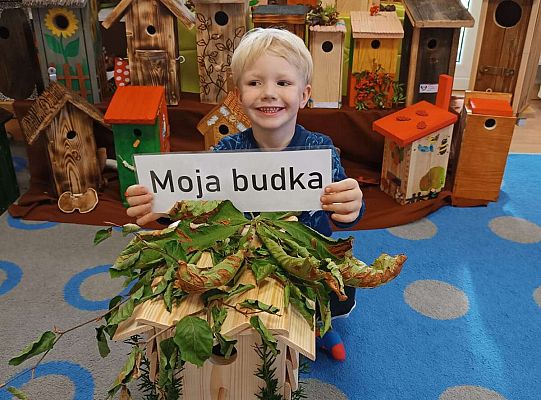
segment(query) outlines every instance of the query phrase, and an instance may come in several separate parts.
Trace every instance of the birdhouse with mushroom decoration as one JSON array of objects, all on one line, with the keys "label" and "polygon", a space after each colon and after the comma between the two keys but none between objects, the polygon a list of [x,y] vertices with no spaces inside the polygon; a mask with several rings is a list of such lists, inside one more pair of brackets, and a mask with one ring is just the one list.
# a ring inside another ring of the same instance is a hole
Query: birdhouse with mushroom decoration
[{"label": "birdhouse with mushroom decoration", "polygon": [[440,88],[439,101],[436,106],[426,101],[422,101],[407,107],[378,120],[373,123],[373,130],[385,136],[382,170],[380,185],[381,190],[391,196],[401,204],[405,204],[436,197],[444,186],[447,172],[447,167],[454,123],[458,120],[458,116],[448,111],[452,86],[452,77],[442,75],[439,82]]},{"label": "birdhouse with mushroom decoration", "polygon": [[351,20],[353,43],[353,52],[351,64],[351,73],[348,100],[349,106],[359,109],[378,108],[390,108],[393,104],[401,101],[401,88],[397,83],[395,78],[397,67],[398,52],[404,32],[396,12],[379,12],[373,15],[368,11],[351,11]]},{"label": "birdhouse with mushroom decoration", "polygon": [[192,12],[180,1],[163,0],[122,0],[101,24],[107,29],[115,22],[125,16],[125,22],[127,42],[127,53],[129,61],[131,84],[139,86],[165,86],[166,102],[170,105],[177,105],[180,97],[180,63],[177,28],[177,17],[189,30],[193,27],[195,18]]},{"label": "birdhouse with mushroom decoration", "polygon": [[402,48],[400,71],[400,82],[406,85],[406,105],[410,105],[421,100],[425,100],[434,104],[438,89],[438,79],[441,74],[454,75],[461,27],[474,27],[474,19],[462,4],[461,0],[403,0],[406,13],[404,24],[404,37]]},{"label": "birdhouse with mushroom decoration", "polygon": [[80,96],[55,82],[51,82],[35,102],[21,121],[21,125],[26,142],[31,146],[44,133],[53,178],[54,186],[51,191],[58,196],[58,206],[61,211],[68,213],[76,211],[83,213],[91,212],[99,202],[97,192],[101,184],[101,171],[99,166],[93,128],[93,122],[95,121],[107,127],[103,120],[101,112]]},{"label": "birdhouse with mushroom decoration", "polygon": [[233,89],[226,86],[231,74],[230,68],[233,52],[246,31],[246,23],[247,5],[245,0],[194,0],[196,9],[197,27],[196,33],[197,55],[200,89],[200,102],[211,104],[218,104],[227,96],[228,90]]},{"label": "birdhouse with mushroom decoration", "polygon": [[269,5],[255,6],[252,11],[252,20],[255,27],[267,28],[268,27],[282,27],[295,34],[305,41],[306,21],[306,17],[310,7],[303,5]]},{"label": "birdhouse with mushroom decoration", "polygon": [[104,117],[105,122],[112,125],[120,186],[120,193],[124,206],[128,206],[124,193],[129,186],[136,183],[135,169],[133,165],[133,154],[170,152],[170,134],[164,86],[124,86],[117,89],[109,105]]},{"label": "birdhouse with mushroom decoration", "polygon": [[52,81],[60,83],[90,102],[99,103],[107,94],[106,73],[98,21],[98,0],[75,0],[67,2],[62,0],[22,0],[23,6],[31,8],[33,25],[36,37],[41,74],[45,85]]}]

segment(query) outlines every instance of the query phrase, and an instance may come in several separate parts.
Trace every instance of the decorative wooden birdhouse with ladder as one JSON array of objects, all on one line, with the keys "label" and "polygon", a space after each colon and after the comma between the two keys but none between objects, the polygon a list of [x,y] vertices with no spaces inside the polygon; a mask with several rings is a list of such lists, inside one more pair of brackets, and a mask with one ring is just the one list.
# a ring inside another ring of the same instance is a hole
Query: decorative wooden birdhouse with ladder
[{"label": "decorative wooden birdhouse with ladder", "polygon": [[0,0],[0,53],[2,58],[0,72],[0,98],[5,97],[17,100],[26,99],[41,92],[43,88],[37,57],[31,25],[27,13],[20,0]]},{"label": "decorative wooden birdhouse with ladder", "polygon": [[343,64],[344,42],[346,30],[345,24],[343,20],[339,20],[335,25],[329,26],[316,25],[309,28],[309,47],[313,61],[314,69],[312,81],[312,92],[309,106],[315,108],[340,108],[342,101],[342,78]]},{"label": "decorative wooden birdhouse with ladder", "polygon": [[230,66],[233,52],[239,43],[246,30],[247,1],[243,0],[194,0],[196,9],[197,27],[196,31],[197,59],[199,73],[200,99],[201,103],[216,104],[221,102],[233,88],[228,86],[231,74]]},{"label": "decorative wooden birdhouse with ladder", "polygon": [[36,37],[41,74],[45,85],[52,81],[57,81],[90,102],[99,103],[107,94],[106,73],[98,21],[98,0],[22,0],[23,6],[31,8],[33,25]]},{"label": "decorative wooden birdhouse with ladder", "polygon": [[404,23],[404,37],[402,48],[400,71],[400,82],[406,85],[406,105],[410,105],[421,100],[425,100],[434,104],[438,90],[438,79],[441,74],[454,76],[461,27],[474,27],[474,20],[466,8],[462,5],[461,0],[403,0],[406,12]]},{"label": "decorative wooden birdhouse with ladder", "polygon": [[125,190],[131,185],[136,183],[135,169],[133,165],[133,154],[170,152],[170,135],[166,101],[165,96],[165,90],[163,86],[125,86],[117,88],[109,105],[104,117],[105,122],[112,125],[120,186],[120,194],[124,205],[128,207],[125,197]]},{"label": "decorative wooden birdhouse with ladder", "polygon": [[86,213],[92,211],[98,202],[97,192],[101,184],[101,171],[99,166],[93,128],[94,121],[108,127],[103,120],[101,112],[81,97],[56,82],[51,82],[45,90],[34,103],[21,121],[21,125],[27,144],[32,145],[44,132],[46,145],[55,187],[50,191],[58,196],[58,206],[62,212],[70,213],[77,210],[81,213]]},{"label": "decorative wooden birdhouse with ladder", "polygon": [[112,11],[102,23],[103,27],[107,29],[115,22],[125,16],[125,20],[127,43],[127,52],[130,68],[130,77],[132,85],[145,86],[166,86],[166,100],[168,105],[177,105],[180,97],[180,71],[177,17],[189,30],[193,27],[195,20],[193,13],[182,2],[174,0],[122,0]]},{"label": "decorative wooden birdhouse with ladder", "polygon": [[305,40],[306,22],[306,16],[309,10],[309,7],[304,5],[269,5],[254,6],[252,13],[252,18],[254,27],[260,27],[264,28],[271,27],[282,27],[293,33],[302,39]]},{"label": "decorative wooden birdhouse with ladder", "polygon": [[470,88],[476,91],[488,91],[509,93],[513,94],[512,107],[514,113],[521,113],[528,106],[532,87],[536,78],[541,50],[541,0],[483,0],[481,10],[479,25],[470,81]]},{"label": "decorative wooden birdhouse with ladder", "polygon": [[348,98],[349,107],[355,107],[359,109],[374,108],[390,108],[393,103],[398,54],[399,49],[404,32],[396,12],[380,12],[373,15],[368,11],[351,11],[351,18],[352,34],[354,45],[351,66],[351,74]]},{"label": "decorative wooden birdhouse with ladder", "polygon": [[436,106],[424,100],[407,107],[378,120],[373,123],[373,130],[385,136],[381,181],[380,186],[381,190],[388,194],[401,204],[405,204],[437,197],[445,184],[453,127],[458,118],[455,114],[448,111],[452,89],[452,76],[441,75],[439,82],[439,91]]}]

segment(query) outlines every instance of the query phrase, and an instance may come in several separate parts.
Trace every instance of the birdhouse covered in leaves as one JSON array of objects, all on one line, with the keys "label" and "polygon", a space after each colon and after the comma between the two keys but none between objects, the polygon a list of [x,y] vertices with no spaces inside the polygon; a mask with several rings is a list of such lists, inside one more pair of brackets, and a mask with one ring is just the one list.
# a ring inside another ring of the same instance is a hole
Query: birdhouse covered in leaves
[{"label": "birdhouse covered in leaves", "polygon": [[194,25],[194,14],[179,0],[123,0],[114,8],[102,24],[107,29],[115,22],[126,16],[125,20],[127,44],[127,52],[130,68],[130,77],[132,85],[147,86],[166,86],[166,100],[168,105],[177,105],[180,97],[180,73],[177,18],[190,30]]},{"label": "birdhouse covered in leaves", "polygon": [[101,112],[81,97],[56,82],[52,82],[34,103],[21,121],[21,125],[26,142],[31,145],[44,135],[54,183],[51,192],[58,196],[58,206],[64,212],[70,213],[77,210],[81,213],[89,212],[97,205],[98,199],[97,192],[101,183],[101,172],[99,166],[93,128],[95,121],[107,127],[103,120]]},{"label": "birdhouse covered in leaves", "polygon": [[52,81],[57,81],[90,102],[98,103],[107,95],[106,74],[98,22],[98,0],[23,0],[23,6],[31,8],[33,25],[36,36],[40,68],[45,85]]},{"label": "birdhouse covered in leaves", "polygon": [[233,53],[246,31],[246,25],[247,5],[245,0],[194,0],[196,11],[196,27],[197,60],[199,73],[200,99],[201,103],[218,104],[226,97],[229,90],[227,83],[231,74],[230,66]]},{"label": "birdhouse covered in leaves", "polygon": [[104,117],[105,122],[112,125],[120,186],[121,197],[126,207],[125,190],[136,182],[135,170],[133,164],[133,154],[170,152],[170,138],[168,117],[164,86],[125,86],[117,88]]}]

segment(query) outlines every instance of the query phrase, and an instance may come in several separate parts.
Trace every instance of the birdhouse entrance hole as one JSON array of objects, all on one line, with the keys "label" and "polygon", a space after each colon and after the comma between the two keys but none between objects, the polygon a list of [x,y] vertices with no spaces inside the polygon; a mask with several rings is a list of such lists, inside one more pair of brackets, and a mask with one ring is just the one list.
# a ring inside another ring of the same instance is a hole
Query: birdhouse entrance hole
[{"label": "birdhouse entrance hole", "polygon": [[67,132],[66,137],[71,140],[75,138],[77,135],[77,133],[75,131],[71,130]]},{"label": "birdhouse entrance hole", "polygon": [[333,49],[333,43],[330,41],[324,41],[322,44],[322,50],[327,53],[331,52]]},{"label": "birdhouse entrance hole", "polygon": [[59,14],[53,18],[53,21],[56,27],[63,31],[67,29],[69,25],[69,21],[67,17],[65,15]]},{"label": "birdhouse entrance hole", "polygon": [[484,125],[487,130],[492,130],[496,128],[496,121],[494,118],[490,118],[486,120],[485,119]]},{"label": "birdhouse entrance hole", "polygon": [[212,354],[210,360],[213,363],[219,365],[227,365],[231,364],[236,360],[237,356],[237,351],[236,347],[233,347],[232,351],[229,357],[227,359],[221,352],[221,348],[220,344],[217,344],[213,346],[212,350]]},{"label": "birdhouse entrance hole", "polygon": [[149,25],[148,27],[147,25],[146,31],[149,35],[153,35],[156,34],[156,29],[153,25]]},{"label": "birdhouse entrance hole", "polygon": [[428,49],[432,49],[431,50],[436,48],[438,43],[436,39],[430,39],[427,43],[427,44]]},{"label": "birdhouse entrance hole", "polygon": [[227,135],[229,132],[229,128],[225,125],[223,124],[218,127],[218,129],[219,133],[223,135]]},{"label": "birdhouse entrance hole", "polygon": [[142,135],[142,131],[139,129],[134,129],[133,132],[136,137],[141,137]]},{"label": "birdhouse entrance hole", "polygon": [[495,13],[495,20],[497,24],[505,28],[509,28],[514,26],[520,21],[522,13],[522,7],[514,1],[507,0],[500,3],[497,7]]},{"label": "birdhouse entrance hole", "polygon": [[0,38],[3,39],[8,39],[10,35],[9,29],[3,26],[0,26]]},{"label": "birdhouse entrance hole", "polygon": [[373,49],[377,49],[380,48],[381,44],[381,42],[380,41],[376,39],[371,42],[371,46]]},{"label": "birdhouse entrance hole", "polygon": [[221,26],[226,26],[229,20],[229,19],[228,15],[224,12],[222,11],[218,11],[217,13],[216,11],[214,18],[217,24]]}]

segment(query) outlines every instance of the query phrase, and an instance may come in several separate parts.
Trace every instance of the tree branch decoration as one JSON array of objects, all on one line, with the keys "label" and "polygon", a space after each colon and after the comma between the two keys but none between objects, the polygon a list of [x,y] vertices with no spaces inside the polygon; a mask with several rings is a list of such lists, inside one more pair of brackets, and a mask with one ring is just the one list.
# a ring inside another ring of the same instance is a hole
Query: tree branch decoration
[{"label": "tree branch decoration", "polygon": [[360,72],[354,72],[355,82],[354,88],[355,92],[355,105],[357,110],[366,110],[372,108],[386,109],[397,105],[405,101],[404,89],[404,85],[394,80],[394,76],[384,71],[380,64],[374,71],[364,70]]},{"label": "tree branch decoration", "polygon": [[[257,349],[263,364],[255,373],[266,383],[257,397],[264,400],[280,399],[269,362],[278,354],[277,340],[258,317],[260,313],[280,314],[282,310],[254,299],[235,300],[236,296],[255,287],[237,282],[238,278],[247,270],[251,270],[258,286],[266,279],[274,279],[284,287],[284,303],[286,308],[290,304],[313,326],[317,306],[322,320],[321,335],[331,327],[329,295],[332,291],[341,299],[345,299],[344,286],[371,288],[387,283],[399,274],[407,256],[382,254],[370,266],[352,256],[353,238],[333,239],[322,235],[299,222],[284,220],[296,213],[262,213],[249,219],[229,201],[184,201],[176,204],[168,215],[177,222],[162,230],[144,231],[134,223],[122,226],[122,236],[130,234],[134,237],[120,254],[110,269],[110,277],[124,277],[126,286],[135,282],[126,298],[118,296],[112,299],[107,313],[64,331],[56,329],[44,333],[8,363],[18,365],[35,356],[42,355],[32,371],[65,334],[90,323],[103,323],[95,329],[99,354],[105,358],[109,353],[108,338],[112,340],[119,324],[131,317],[136,306],[150,300],[160,299],[168,311],[178,306],[191,294],[199,294],[204,304],[202,309],[184,317],[175,324],[142,341],[138,339],[131,341],[132,349],[124,366],[108,392],[108,399],[120,392],[121,399],[132,399],[127,384],[144,376],[139,388],[144,388],[148,399],[178,399],[182,395],[178,372],[187,362],[200,366],[211,356],[214,346],[224,358],[229,358],[235,351],[236,340],[227,337],[220,332],[229,312],[238,312],[250,317],[250,325],[260,334],[262,346]],[[160,350],[159,370],[154,381],[150,381],[148,375],[141,372],[149,368],[143,350],[151,344],[155,344],[158,336],[168,338],[159,342]],[[112,235],[112,226],[98,231],[93,242],[97,245]],[[203,269],[196,264],[205,253],[213,258],[212,266]],[[303,398],[302,392],[297,392],[296,398]],[[14,394],[19,389],[10,388]]]}]

